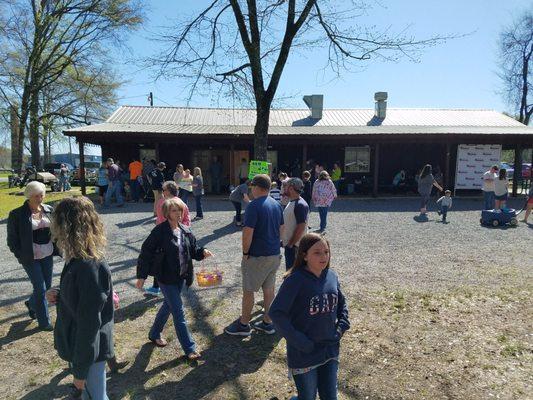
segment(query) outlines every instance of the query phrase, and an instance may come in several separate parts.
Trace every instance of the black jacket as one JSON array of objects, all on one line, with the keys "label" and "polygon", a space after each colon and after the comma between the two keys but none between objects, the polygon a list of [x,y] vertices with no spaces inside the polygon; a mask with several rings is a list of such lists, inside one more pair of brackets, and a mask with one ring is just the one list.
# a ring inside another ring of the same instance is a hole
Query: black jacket
[{"label": "black jacket", "polygon": [[57,304],[57,317],[54,332],[54,344],[60,357],[72,364],[72,373],[76,379],[86,379],[90,367],[93,363],[107,360],[114,356],[113,344],[114,316],[113,291],[111,275],[107,264],[103,261],[72,259],[64,268],[61,275],[59,298]]},{"label": "black jacket", "polygon": [[187,261],[187,269],[186,273],[180,276],[180,268],[179,255],[175,237],[168,221],[165,221],[154,228],[142,246],[137,265],[137,279],[146,279],[151,269],[157,251],[162,250],[164,254],[161,270],[156,271],[155,275],[160,283],[167,284],[178,284],[180,280],[185,279],[187,286],[191,286],[194,276],[192,259],[199,261],[203,259],[204,247],[197,247],[196,240],[189,227],[179,224],[180,227],[183,232],[184,243]]},{"label": "black jacket", "polygon": [[151,184],[152,191],[153,190],[162,190],[162,186],[164,182],[164,175],[162,171],[160,169],[156,168],[150,172]]},{"label": "black jacket", "polygon": [[[31,217],[32,213],[27,200],[23,205],[11,211],[9,214],[7,226],[7,244],[12,253],[13,253],[21,265],[30,265],[34,262],[33,245],[33,234]],[[46,204],[42,204],[43,213],[47,214],[48,218],[51,219],[52,207]],[[58,254],[55,250],[53,254]]]}]

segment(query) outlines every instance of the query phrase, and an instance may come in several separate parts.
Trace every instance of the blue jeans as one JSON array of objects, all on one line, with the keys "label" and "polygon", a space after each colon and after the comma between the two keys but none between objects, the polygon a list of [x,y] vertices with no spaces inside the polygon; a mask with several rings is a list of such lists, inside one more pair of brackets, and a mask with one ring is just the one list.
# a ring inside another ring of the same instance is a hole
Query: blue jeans
[{"label": "blue jeans", "polygon": [[320,231],[324,231],[326,229],[327,221],[327,215],[329,207],[317,207],[319,213],[320,221]]},{"label": "blue jeans", "polygon": [[202,205],[201,201],[203,196],[201,195],[195,195],[194,198],[195,198],[196,208],[196,217],[202,217],[203,219],[203,212]]},{"label": "blue jeans", "polygon": [[178,197],[186,204],[187,204],[190,193],[189,191],[181,188],[180,187]]},{"label": "blue jeans", "polygon": [[106,391],[106,361],[94,363],[89,369],[85,389],[83,392],[82,397],[83,400],[109,400]]},{"label": "blue jeans", "polygon": [[50,289],[51,285],[53,270],[53,256],[49,256],[38,260],[34,260],[33,264],[23,266],[33,286],[33,292],[29,299],[29,306],[36,314],[39,326],[40,327],[45,327],[50,325],[50,321],[47,302],[45,296],[46,291]]},{"label": "blue jeans", "polygon": [[241,222],[242,218],[241,219],[242,204],[239,202],[232,201],[232,203],[236,211],[235,221],[237,222]]},{"label": "blue jeans", "polygon": [[125,203],[124,202],[122,195],[122,186],[120,181],[110,181],[109,184],[105,197],[105,206],[108,207],[114,194],[115,197],[117,202],[117,205],[121,205]]},{"label": "blue jeans", "polygon": [[286,270],[288,270],[293,266],[296,256],[298,248],[299,247],[294,246],[290,248],[286,246],[284,247],[285,251],[285,256]]},{"label": "blue jeans", "polygon": [[66,176],[60,176],[59,181],[60,190],[62,191],[66,191],[69,190],[68,186],[68,177]]},{"label": "blue jeans", "polygon": [[323,365],[313,369],[307,373],[295,375],[293,376],[298,394],[297,400],[315,400],[316,398],[317,390],[321,400],[337,400],[337,383],[338,361],[332,360]]},{"label": "blue jeans", "polygon": [[164,296],[164,301],[159,310],[149,334],[149,338],[153,340],[160,339],[161,337],[161,333],[171,313],[172,314],[174,325],[178,339],[186,355],[187,355],[195,351],[196,345],[188,329],[185,318],[181,296],[181,291],[185,282],[182,279],[178,285],[169,285],[159,282],[159,286]]},{"label": "blue jeans", "polygon": [[484,202],[484,209],[486,210],[490,210],[494,209],[495,203],[495,193],[493,192],[485,191],[483,192]]},{"label": "blue jeans", "polygon": [[136,179],[132,179],[134,180],[129,180],[129,182],[131,190],[132,200],[135,201],[139,201],[140,195],[140,184],[138,180]]},{"label": "blue jeans", "polygon": [[446,222],[447,214],[448,210],[448,206],[441,206],[441,210],[440,210],[442,217],[442,221],[445,222]]}]

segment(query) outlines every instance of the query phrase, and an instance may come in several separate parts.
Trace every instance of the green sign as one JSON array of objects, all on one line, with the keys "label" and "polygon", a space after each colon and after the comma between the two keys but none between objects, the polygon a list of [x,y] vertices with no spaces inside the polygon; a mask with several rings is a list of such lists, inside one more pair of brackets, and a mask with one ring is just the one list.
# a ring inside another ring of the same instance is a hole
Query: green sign
[{"label": "green sign", "polygon": [[251,179],[256,175],[259,174],[269,174],[269,170],[268,163],[267,161],[251,160],[249,166],[249,173],[248,178]]}]

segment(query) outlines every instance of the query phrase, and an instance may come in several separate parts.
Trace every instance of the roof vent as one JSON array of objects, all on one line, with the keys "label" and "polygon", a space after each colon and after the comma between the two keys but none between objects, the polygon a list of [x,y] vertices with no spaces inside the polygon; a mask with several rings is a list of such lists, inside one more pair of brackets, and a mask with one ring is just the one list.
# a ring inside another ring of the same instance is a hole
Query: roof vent
[{"label": "roof vent", "polygon": [[321,119],[322,117],[323,105],[323,95],[319,95],[315,94],[316,95],[307,95],[302,98],[311,111],[311,118],[316,119]]},{"label": "roof vent", "polygon": [[376,92],[374,96],[375,102],[376,100],[375,107],[375,116],[376,118],[385,119],[386,117],[386,113],[387,103],[388,93],[386,92]]}]

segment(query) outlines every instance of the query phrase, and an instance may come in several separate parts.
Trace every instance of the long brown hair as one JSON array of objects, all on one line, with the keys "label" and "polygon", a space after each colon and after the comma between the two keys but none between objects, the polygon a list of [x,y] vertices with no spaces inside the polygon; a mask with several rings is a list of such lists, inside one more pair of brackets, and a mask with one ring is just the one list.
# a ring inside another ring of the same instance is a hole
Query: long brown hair
[{"label": "long brown hair", "polygon": [[[330,259],[331,257],[331,250],[329,242],[325,237],[319,234],[315,233],[307,233],[301,238],[297,253],[296,258],[292,267],[286,273],[283,277],[286,277],[296,270],[305,268],[307,264],[304,258],[311,247],[315,244],[321,241],[326,244],[330,253]],[[326,269],[330,267],[330,262],[329,260]]]},{"label": "long brown hair", "polygon": [[104,256],[106,241],[104,226],[92,202],[85,197],[76,197],[74,198],[66,198],[60,201],[52,214],[51,229],[53,237],[57,245],[62,252],[64,258],[68,263],[72,258],[101,260]]}]

